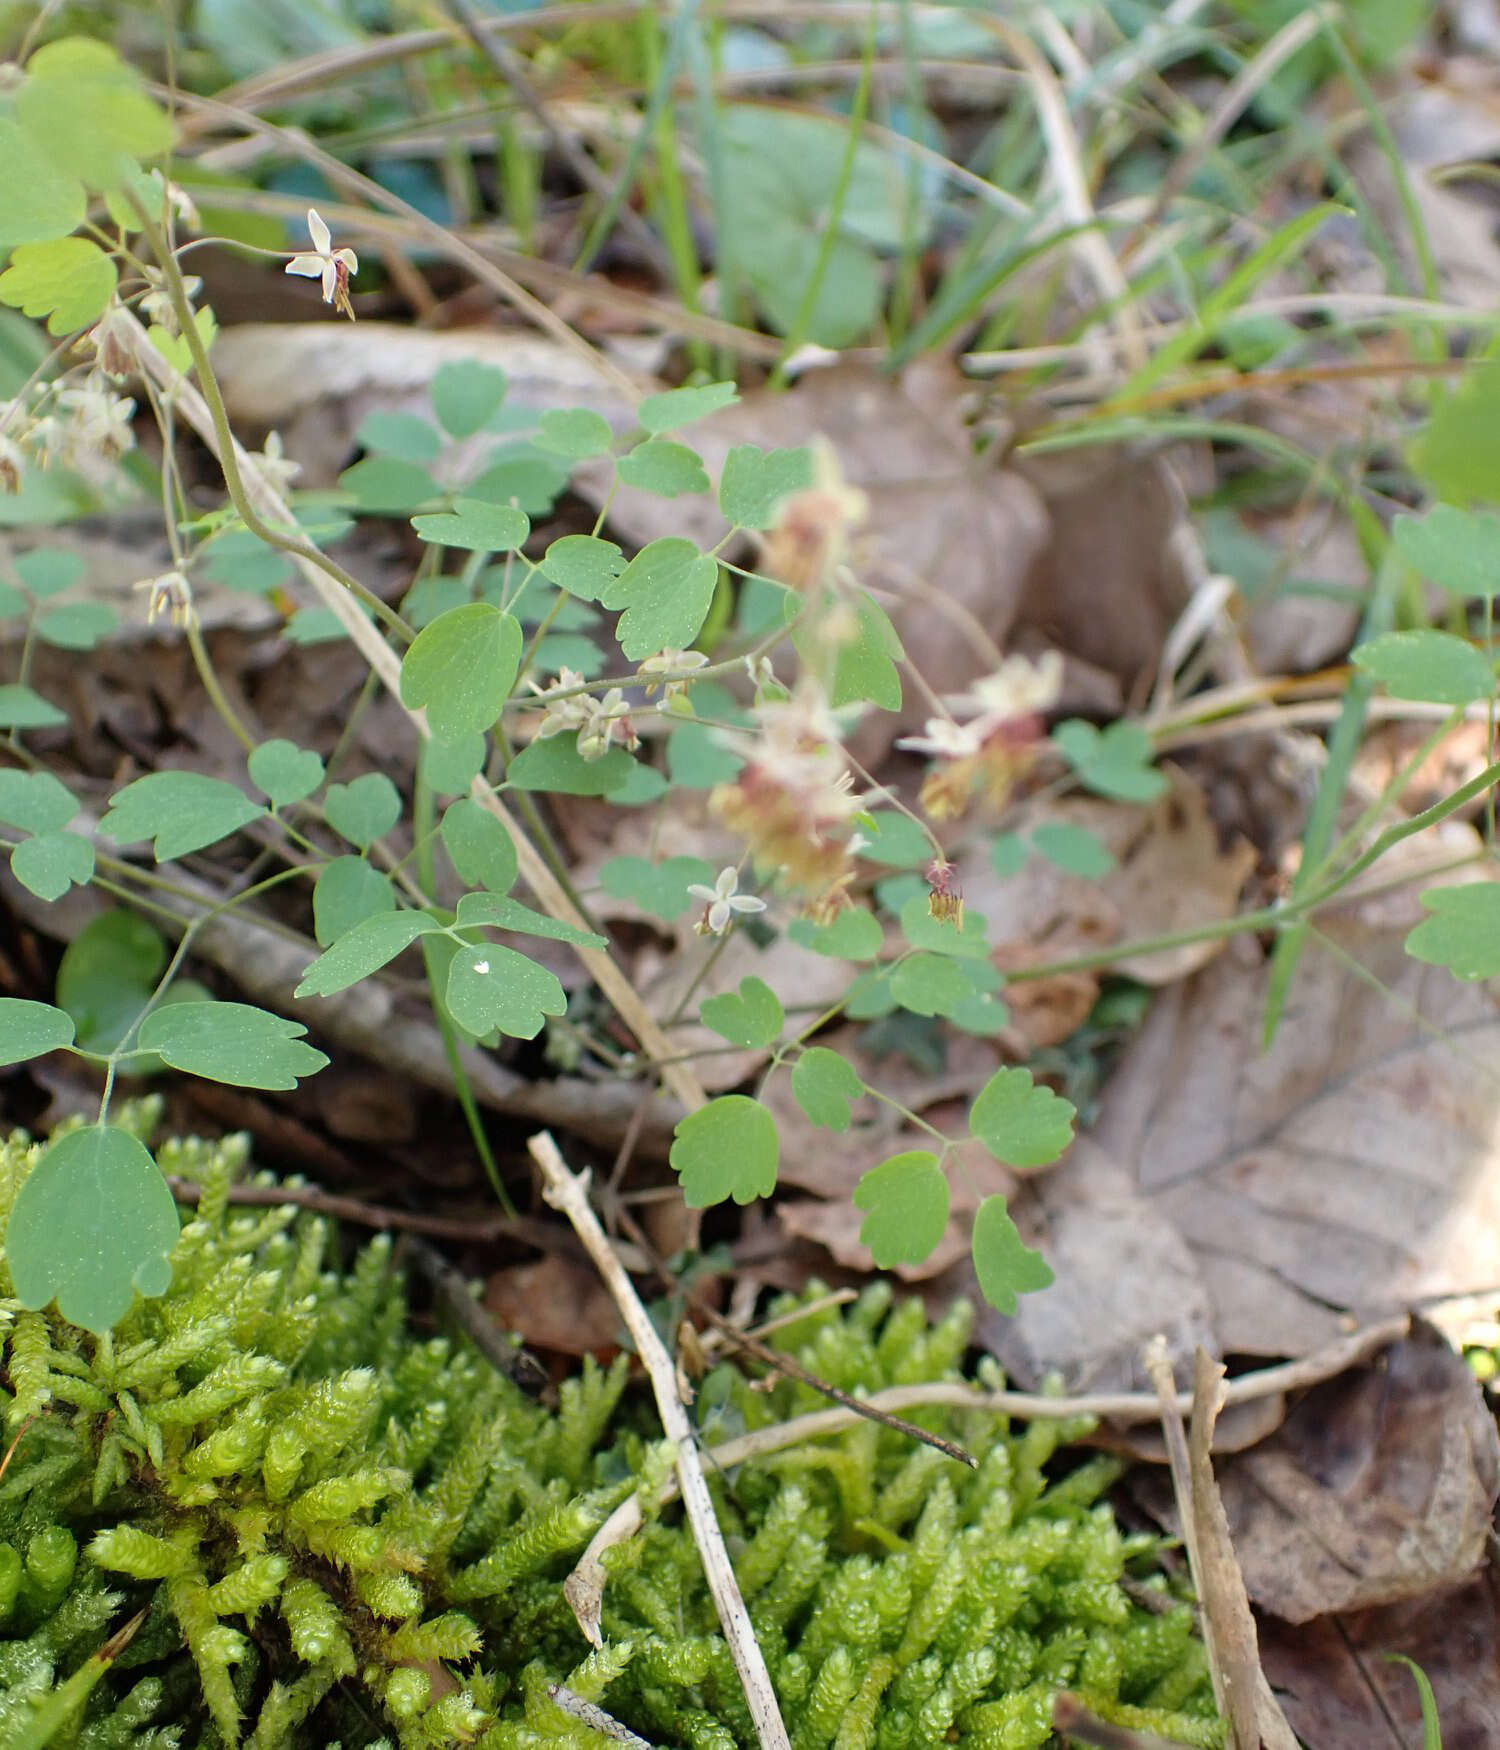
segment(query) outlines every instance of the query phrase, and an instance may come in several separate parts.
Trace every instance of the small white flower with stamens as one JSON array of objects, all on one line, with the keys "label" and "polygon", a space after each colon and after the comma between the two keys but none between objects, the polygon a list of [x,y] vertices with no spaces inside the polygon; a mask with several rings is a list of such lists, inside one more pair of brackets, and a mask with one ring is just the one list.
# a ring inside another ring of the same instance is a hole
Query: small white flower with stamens
[{"label": "small white flower with stamens", "polygon": [[171,624],[176,627],[185,628],[194,622],[194,611],[191,587],[183,572],[174,570],[132,585],[134,591],[148,591],[148,622],[154,622],[159,614],[165,614]]},{"label": "small white flower with stamens", "polygon": [[1048,651],[1034,663],[1023,656],[1013,655],[1003,659],[998,670],[976,682],[968,694],[948,701],[952,708],[968,715],[979,715],[993,722],[1042,713],[1055,704],[1061,694],[1063,675],[1063,659],[1057,651]]},{"label": "small white flower with stamens", "polygon": [[947,718],[934,718],[926,721],[924,735],[901,738],[894,744],[900,749],[923,754],[936,758],[959,759],[972,757],[980,751],[981,740],[972,727],[960,725]]},{"label": "small white flower with stamens", "polygon": [[307,216],[308,230],[314,246],[313,252],[297,254],[286,264],[285,273],[321,280],[323,301],[332,305],[353,320],[354,316],[348,290],[351,275],[357,271],[358,261],[355,252],[350,248],[331,249],[331,234],[316,210],[309,208]]},{"label": "small white flower with stamens", "polygon": [[736,867],[726,866],[720,872],[712,888],[700,883],[691,884],[686,891],[705,902],[705,911],[696,928],[698,933],[721,935],[727,930],[735,914],[752,914],[766,911],[766,903],[757,897],[737,893],[738,877]]},{"label": "small white flower with stamens", "polygon": [[640,663],[637,676],[645,682],[645,696],[650,699],[659,687],[664,689],[664,700],[672,698],[681,692],[691,679],[694,672],[708,664],[710,658],[702,651],[668,648]]}]

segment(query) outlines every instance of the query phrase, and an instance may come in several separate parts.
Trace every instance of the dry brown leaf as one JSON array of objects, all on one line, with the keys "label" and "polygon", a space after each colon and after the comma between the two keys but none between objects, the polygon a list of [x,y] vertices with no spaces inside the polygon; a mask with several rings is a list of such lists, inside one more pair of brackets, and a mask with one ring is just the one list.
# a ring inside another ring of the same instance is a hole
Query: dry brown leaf
[{"label": "dry brown leaf", "polygon": [[[1500,1439],[1476,1381],[1464,1361],[1430,1328],[1419,1327],[1372,1364],[1311,1389],[1267,1443],[1224,1461],[1218,1477],[1228,1524],[1250,1596],[1260,1608],[1287,1622],[1304,1623],[1320,1616],[1420,1597],[1468,1579],[1483,1559],[1500,1482]],[[1143,1499],[1164,1517],[1168,1502],[1159,1477],[1150,1476],[1138,1486]]]},{"label": "dry brown leaf", "polygon": [[505,1329],[516,1332],[528,1347],[574,1356],[601,1355],[618,1350],[621,1329],[618,1313],[607,1290],[589,1265],[560,1253],[551,1253],[537,1261],[495,1272],[484,1286],[483,1305]]},{"label": "dry brown leaf", "polygon": [[[287,454],[304,466],[299,486],[327,485],[345,465],[361,420],[372,410],[407,411],[431,417],[431,379],[444,364],[473,362],[500,368],[508,379],[506,406],[540,412],[557,407],[588,407],[622,430],[634,423],[634,408],[582,355],[543,337],[522,332],[473,329],[433,332],[390,323],[362,322],[352,326],[321,323],[249,323],[224,329],[215,340],[213,360],[231,419],[255,429],[280,431]],[[478,446],[492,447],[501,440],[490,434]]]},{"label": "dry brown leaf", "polygon": [[[1201,787],[1184,772],[1167,764],[1170,787],[1156,803],[1141,808],[1087,797],[1046,803],[1024,819],[1023,831],[1062,824],[1092,832],[1112,854],[1117,867],[1101,878],[1078,877],[1034,854],[1014,877],[999,877],[982,853],[964,858],[957,867],[967,906],[988,920],[990,940],[997,945],[996,962],[1002,969],[1104,949],[1114,942],[1207,924],[1233,915],[1241,888],[1255,863],[1255,850],[1241,839],[1224,849]],[[1121,956],[1114,969],[1152,985],[1175,982],[1213,958],[1223,944],[1210,940],[1147,956]],[[1019,985],[1006,993],[1007,1003],[1025,1005],[1031,992]]]},{"label": "dry brown leaf", "polygon": [[[1492,987],[1467,985],[1407,957],[1402,944],[1413,917],[1375,927],[1351,909],[1323,925],[1334,953],[1311,937],[1274,1045],[1260,1051],[1267,974],[1257,946],[1242,939],[1192,979],[1163,993],[1106,1091],[1089,1152],[1078,1148],[1018,1200],[1058,1277],[1051,1289],[1023,1298],[1015,1321],[994,1321],[992,1340],[1013,1371],[1028,1379],[1056,1364],[1071,1383],[1126,1383],[1134,1374],[1120,1334],[1142,1331],[1131,1310],[1137,1298],[1183,1361],[1197,1343],[1220,1354],[1299,1356],[1339,1336],[1342,1309],[1370,1317],[1430,1294],[1471,1292],[1500,1281],[1500,1086],[1493,1067],[1500,1044],[1500,1004]],[[1340,956],[1368,969],[1373,985]]]},{"label": "dry brown leaf", "polygon": [[1410,1671],[1390,1657],[1399,1654],[1417,1663],[1432,1684],[1441,1724],[1443,1750],[1492,1750],[1500,1741],[1500,1663],[1494,1652],[1500,1641],[1500,1576],[1491,1562],[1481,1576],[1462,1588],[1429,1594],[1401,1604],[1323,1618],[1293,1628],[1268,1617],[1262,1622],[1260,1639],[1265,1668],[1307,1750],[1405,1750],[1422,1742],[1422,1721],[1418,1688]]},{"label": "dry brown leaf", "polygon": [[1277,555],[1277,574],[1269,587],[1252,595],[1245,618],[1246,639],[1254,665],[1261,674],[1305,673],[1344,656],[1354,639],[1360,612],[1361,594],[1369,584],[1369,567],[1351,520],[1329,504],[1317,503],[1309,509],[1245,518],[1253,530]]}]

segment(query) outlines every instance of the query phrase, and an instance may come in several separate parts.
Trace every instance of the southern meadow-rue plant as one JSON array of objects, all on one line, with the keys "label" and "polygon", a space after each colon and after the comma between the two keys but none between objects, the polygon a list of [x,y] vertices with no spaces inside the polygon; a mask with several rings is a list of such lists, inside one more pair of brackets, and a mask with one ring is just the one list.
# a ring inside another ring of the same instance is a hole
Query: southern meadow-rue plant
[{"label": "southern meadow-rue plant", "polygon": [[[432,382],[432,417],[374,415],[339,500],[287,498],[296,472],[273,439],[257,457],[235,445],[209,358],[215,323],[180,259],[197,214],[171,176],[174,124],[109,46],[70,36],[9,69],[1,114],[0,300],[44,324],[59,344],[0,412],[0,486],[20,492],[46,467],[104,471],[131,445],[138,398],[170,433],[195,425],[223,463],[228,503],[209,516],[188,513],[170,441],[162,454],[171,568],[136,586],[186,637],[206,690],[246,748],[242,778],[163,770],[126,783],[87,832],[79,800],[23,739],[67,719],[20,671],[0,691],[15,764],[0,776],[13,877],[48,902],[87,882],[144,905],[143,854],[164,865],[245,831],[288,856],[233,902],[249,918],[268,889],[307,881],[316,945],[294,996],[331,998],[419,946],[436,1018],[450,1046],[532,1038],[566,1021],[564,986],[525,946],[539,937],[573,946],[639,1043],[636,1072],[661,1075],[685,1107],[670,1157],[691,1206],[764,1197],[776,1184],[780,1142],[764,1088],[780,1074],[811,1123],[842,1132],[868,1084],[816,1035],[833,1018],[909,1017],[994,1037],[1008,1020],[984,919],[966,911],[934,824],[995,814],[1041,759],[1103,797],[1148,802],[1166,786],[1140,723],[1045,722],[1059,692],[1060,660],[1008,657],[961,698],[939,700],[909,749],[931,760],[916,809],[879,790],[845,752],[859,715],[901,707],[903,651],[887,614],[859,580],[858,531],[866,506],[824,449],[733,448],[714,481],[690,442],[693,423],[736,400],[734,384],[706,381],[645,397],[626,433],[581,407],[512,419],[502,373],[473,364],[440,370]],[[296,1021],[251,1004],[218,1000],[183,977],[193,928],[171,953],[144,917],[118,909],[70,944],[54,1003],[0,1001],[0,1062],[71,1051],[105,1073],[97,1121],[54,1140],[17,1196],[6,1247],[17,1300],[104,1333],[143,1295],[165,1293],[178,1216],[149,1149],[110,1117],[117,1076],[162,1066],[242,1086],[285,1090],[326,1064]],[[736,863],[620,856],[603,866],[601,884],[667,924],[695,913],[705,965],[732,930],[776,931],[851,968],[846,996],[821,1015],[789,1020],[784,994],[757,976],[699,1003],[696,1018],[730,1044],[769,1056],[756,1090],[703,1101],[569,888],[535,798],[569,793],[628,809],[659,801],[670,780],[709,791],[713,814],[744,846]],[[194,618],[195,578],[277,593],[297,566],[322,594],[286,627],[298,641],[351,636],[412,717],[416,764],[410,859],[386,850],[409,802],[384,774],[332,781],[320,753],[280,738],[254,745],[234,716]],[[1497,490],[1475,458],[1500,404],[1496,366],[1485,364],[1439,405],[1416,457],[1425,480],[1452,501],[1397,520],[1387,559],[1483,606],[1485,639],[1376,624],[1356,653],[1351,710],[1376,686],[1460,713],[1494,691],[1488,635],[1500,527],[1470,507]],[[921,1262],[945,1231],[952,1149],[970,1136],[1010,1168],[1052,1163],[1073,1137],[1074,1109],[1022,1067],[1001,1067],[976,1096],[960,1135],[926,1129],[931,1145],[872,1162],[854,1194],[878,1265]],[[711,493],[731,532],[710,551],[673,534],[628,554],[595,528],[541,543],[533,534],[582,462],[610,465],[618,482],[670,499]],[[1493,767],[1424,816],[1372,838],[1374,814],[1346,841],[1312,840],[1289,900],[1224,926],[1280,931],[1287,978],[1301,920],[1400,837],[1463,805],[1494,782]],[[112,605],[71,599],[81,562],[41,545],[15,561],[0,607],[39,641],[87,652],[117,624]],[[1436,888],[1410,952],[1473,979],[1500,973],[1500,887]],[[355,516],[408,518],[426,553],[397,612],[329,555]],[[1051,1277],[994,1195],[973,1218],[972,1249],[983,1294],[1004,1312]],[[309,214],[311,247],[284,262],[350,317],[358,256]],[[433,467],[449,442],[489,433],[496,444],[464,481],[441,485]],[[439,856],[465,891],[450,910],[435,899]],[[759,547],[753,571],[724,556],[740,534]],[[882,913],[900,928],[900,954],[888,959]],[[1097,845],[1073,845],[1082,873],[1097,867]],[[475,1145],[505,1195],[477,1124]]]}]

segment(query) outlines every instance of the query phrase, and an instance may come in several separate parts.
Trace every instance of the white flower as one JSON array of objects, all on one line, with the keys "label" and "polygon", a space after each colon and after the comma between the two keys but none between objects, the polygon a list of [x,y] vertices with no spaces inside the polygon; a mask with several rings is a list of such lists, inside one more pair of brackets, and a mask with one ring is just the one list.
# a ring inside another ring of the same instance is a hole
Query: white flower
[{"label": "white flower", "polygon": [[81,387],[62,389],[56,396],[56,408],[66,421],[66,434],[58,448],[59,459],[67,463],[84,456],[113,462],[134,446],[133,418],[136,402],[127,398],[116,397],[91,377]]},{"label": "white flower", "polygon": [[309,208],[307,216],[307,225],[314,247],[314,252],[297,254],[286,264],[285,273],[322,280],[323,301],[331,304],[353,319],[353,312],[348,293],[349,278],[358,268],[357,256],[353,250],[346,247],[331,251],[331,234],[316,210]]},{"label": "white flower", "polygon": [[302,465],[284,455],[282,439],[278,431],[273,430],[268,433],[262,450],[251,454],[249,459],[257,468],[263,478],[280,493],[302,472]]},{"label": "white flower", "polygon": [[669,648],[643,661],[639,666],[638,676],[647,682],[645,690],[648,699],[660,687],[665,687],[665,696],[669,698],[680,691],[695,671],[707,665],[709,661],[707,654],[700,651]]},{"label": "white flower", "polygon": [[184,574],[176,570],[133,584],[134,591],[148,591],[148,622],[156,620],[158,614],[165,613],[173,626],[185,627],[192,623],[194,612],[191,588]]},{"label": "white flower", "polygon": [[980,738],[972,727],[960,725],[947,718],[933,718],[926,721],[924,735],[900,738],[895,744],[897,748],[940,758],[957,759],[971,757],[979,753],[981,746]]},{"label": "white flower", "polygon": [[1037,714],[1051,707],[1060,696],[1063,676],[1063,659],[1057,651],[1047,651],[1035,664],[1023,656],[1015,655],[1005,658],[996,672],[976,682],[969,694],[948,702],[954,709],[969,715],[980,715],[993,722]]},{"label": "white flower", "polygon": [[[174,336],[179,332],[176,308],[160,270],[149,266],[144,269],[148,287],[139,304],[140,313],[151,324],[161,327]],[[191,307],[202,288],[202,279],[196,276],[184,276],[182,283],[183,294]]]},{"label": "white flower", "polygon": [[734,866],[725,866],[720,872],[713,887],[695,883],[688,887],[689,894],[705,902],[706,910],[697,927],[699,933],[724,934],[735,913],[748,914],[763,912],[766,908],[765,902],[757,897],[739,894],[737,890],[738,876]]}]

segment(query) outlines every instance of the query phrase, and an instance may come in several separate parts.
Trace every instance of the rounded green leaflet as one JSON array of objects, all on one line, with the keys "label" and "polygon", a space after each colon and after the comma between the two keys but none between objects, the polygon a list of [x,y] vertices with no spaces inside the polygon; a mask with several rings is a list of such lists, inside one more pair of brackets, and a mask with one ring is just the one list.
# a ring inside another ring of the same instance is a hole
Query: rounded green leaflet
[{"label": "rounded green leaflet", "polygon": [[113,609],[106,603],[94,601],[77,601],[60,605],[39,616],[36,625],[37,636],[44,642],[57,648],[77,650],[92,650],[116,628],[117,617]]},{"label": "rounded green leaflet", "polygon": [[1083,719],[1070,719],[1058,725],[1051,738],[1087,788],[1116,800],[1150,802],[1166,790],[1168,779],[1151,765],[1152,745],[1148,732],[1137,723],[1124,720],[1113,722],[1103,731]]},{"label": "rounded green leaflet", "polygon": [[446,1004],[455,1022],[479,1038],[495,1030],[512,1037],[530,1039],[540,1032],[548,1017],[566,1013],[567,996],[555,974],[517,951],[489,943],[463,945],[453,957],[445,993]]},{"label": "rounded green leaflet", "polygon": [[592,535],[577,534],[560,537],[549,545],[539,567],[545,579],[583,601],[596,602],[619,574],[623,564],[623,551],[614,543]]},{"label": "rounded green leaflet", "polygon": [[330,1061],[323,1053],[303,1042],[306,1027],[254,1006],[233,1002],[175,1002],[156,1008],[141,1025],[137,1040],[142,1049],[154,1050],[172,1068],[230,1085],[280,1091],[295,1089],[298,1078],[316,1073]]},{"label": "rounded green leaflet", "polygon": [[1500,519],[1459,509],[1449,504],[1435,504],[1424,516],[1399,515],[1391,526],[1394,545],[1401,556],[1426,578],[1457,595],[1490,598],[1500,595]]},{"label": "rounded green leaflet", "polygon": [[400,697],[409,708],[425,707],[431,733],[440,740],[453,741],[488,730],[496,721],[516,679],[524,641],[519,623],[510,615],[486,602],[474,602],[446,611],[424,628],[407,650],[401,666]]},{"label": "rounded green leaflet", "polygon": [[665,391],[644,398],[638,410],[639,423],[646,432],[655,435],[692,423],[736,402],[739,398],[735,385],[729,381]]},{"label": "rounded green leaflet", "polygon": [[1481,702],[1495,695],[1495,675],[1490,661],[1471,643],[1450,633],[1429,629],[1386,633],[1355,648],[1350,657],[1355,665],[1381,682],[1393,697],[1456,706]]},{"label": "rounded green leaflet", "polygon": [[705,620],[719,578],[716,560],[682,537],[670,536],[653,540],[640,550],[599,598],[608,609],[623,609],[616,633],[626,658],[636,661],[668,649],[690,648]]},{"label": "rounded green leaflet", "polygon": [[701,460],[693,450],[670,440],[651,438],[618,460],[617,467],[620,480],[627,485],[664,498],[702,493],[708,490],[710,482]]},{"label": "rounded green leaflet", "polygon": [[562,734],[536,739],[520,751],[510,763],[504,776],[514,789],[577,795],[612,795],[630,783],[637,762],[622,748],[611,748],[598,760],[585,760],[577,750],[575,735]]},{"label": "rounded green leaflet", "polygon": [[63,1010],[52,1005],[22,999],[0,998],[0,1065],[9,1065],[29,1060],[73,1043],[75,1035],[74,1019]]},{"label": "rounded green leaflet", "polygon": [[974,993],[974,988],[965,977],[960,964],[949,956],[927,952],[909,955],[895,966],[891,973],[890,990],[899,1006],[915,1014],[928,1017],[950,1015]]},{"label": "rounded green leaflet", "polygon": [[52,773],[45,771],[28,772],[9,768],[0,772],[0,821],[30,833],[45,833],[60,829],[77,813],[80,805],[76,797]]},{"label": "rounded green leaflet", "polygon": [[752,443],[732,447],[724,463],[718,489],[720,509],[728,522],[747,529],[762,530],[770,527],[780,502],[792,493],[806,489],[813,484],[812,452],[808,449],[780,449],[767,452]]},{"label": "rounded green leaflet", "polygon": [[412,525],[421,538],[431,543],[479,552],[508,552],[518,549],[525,541],[530,530],[530,520],[525,512],[513,506],[475,498],[455,499],[452,511],[420,515],[412,518]]},{"label": "rounded green leaflet", "polygon": [[841,1054],[825,1047],[811,1047],[804,1051],[792,1071],[791,1084],[794,1097],[811,1123],[836,1132],[847,1131],[852,1121],[852,1102],[866,1092],[861,1079]]},{"label": "rounded green leaflet", "polygon": [[679,1177],[684,1199],[689,1208],[705,1208],[732,1198],[737,1204],[748,1204],[774,1190],[779,1160],[779,1144],[774,1119],[767,1109],[745,1095],[725,1095],[678,1122],[668,1161]]},{"label": "rounded green leaflet", "polygon": [[1030,838],[1035,850],[1049,861],[1068,872],[1086,879],[1100,879],[1112,872],[1117,865],[1113,854],[1097,835],[1085,828],[1069,822],[1052,822],[1036,826]]},{"label": "rounded green leaflet", "polygon": [[95,868],[95,852],[92,842],[69,830],[37,834],[20,842],[11,853],[11,870],[16,879],[31,892],[49,902],[59,899],[73,885],[84,886],[92,879]]},{"label": "rounded green leaflet", "polygon": [[1024,1244],[1010,1216],[1004,1197],[990,1195],[981,1202],[974,1219],[971,1240],[972,1255],[981,1291],[989,1304],[1004,1315],[1015,1316],[1018,1294],[1046,1289],[1056,1278],[1041,1254]]},{"label": "rounded green leaflet", "polygon": [[1414,928],[1405,939],[1405,952],[1421,962],[1445,967],[1458,979],[1473,982],[1500,976],[1500,885],[1487,880],[1427,890],[1420,895],[1421,906],[1431,914]]},{"label": "rounded green leaflet", "polygon": [[779,1035],[785,1019],[783,1008],[774,991],[760,977],[748,976],[741,981],[738,993],[727,992],[707,999],[700,1005],[700,1018],[705,1025],[733,1044],[748,1048],[757,1048],[771,1045]]},{"label": "rounded green leaflet", "polygon": [[655,865],[643,857],[621,856],[610,859],[600,867],[599,876],[604,891],[613,897],[630,901],[652,915],[669,922],[691,908],[696,902],[687,890],[691,884],[712,885],[716,873],[708,862],[695,857],[670,857]]},{"label": "rounded green leaflet", "polygon": [[864,1174],[854,1190],[854,1206],[868,1213],[858,1236],[883,1270],[901,1263],[917,1264],[929,1257],[943,1235],[949,1211],[949,1185],[936,1156],[929,1151],[915,1150],[897,1154]]},{"label": "rounded green leaflet", "polygon": [[55,1297],[62,1317],[101,1336],[128,1312],[134,1294],[163,1295],[171,1283],[170,1257],[181,1226],[170,1190],[147,1149],[127,1131],[99,1124],[71,1132],[51,1143],[19,1189],[6,1236],[6,1254],[17,1297],[28,1310],[39,1310]]},{"label": "rounded green leaflet", "polygon": [[9,117],[0,117],[0,174],[7,196],[0,208],[0,252],[21,245],[68,236],[85,217],[88,203],[80,181],[63,173],[30,134]]},{"label": "rounded green leaflet", "polygon": [[443,496],[442,489],[432,475],[419,464],[390,455],[371,455],[354,464],[339,476],[338,486],[352,495],[356,509],[371,515],[408,516]]},{"label": "rounded green leaflet", "polygon": [[106,1052],[113,1050],[125,1030],[142,1010],[168,958],[165,943],[149,922],[135,913],[117,909],[104,911],[87,923],[62,953],[56,981],[56,999],[77,1024],[79,1045],[88,1050]]},{"label": "rounded green leaflet", "polygon": [[821,925],[810,919],[800,918],[792,920],[788,932],[792,940],[826,957],[856,961],[874,960],[884,944],[884,933],[878,921],[868,909],[850,906],[839,912],[830,923]]},{"label": "rounded green leaflet", "polygon": [[100,826],[101,832],[122,844],[153,838],[157,862],[167,861],[214,844],[264,815],[266,811],[252,802],[233,784],[201,773],[178,771],[148,773],[115,793]]},{"label": "rounded green leaflet", "polygon": [[328,823],[346,839],[362,849],[391,830],[401,816],[401,798],[396,786],[384,773],[367,773],[349,783],[330,785],[325,795],[324,806]]},{"label": "rounded green leaflet", "polygon": [[427,913],[409,910],[370,916],[358,923],[309,964],[293,994],[298,998],[331,996],[379,970],[420,937],[443,928],[436,918]]},{"label": "rounded green leaflet", "polygon": [[434,410],[445,431],[456,438],[470,436],[482,429],[500,408],[509,386],[503,371],[466,359],[445,364],[435,374],[431,387]]},{"label": "rounded green leaflet", "polygon": [[114,261],[89,239],[65,237],[43,242],[19,245],[12,253],[10,266],[0,276],[0,301],[35,319],[46,318],[48,332],[60,337],[92,325],[102,314],[114,292],[118,277]]},{"label": "rounded green leaflet", "polygon": [[436,460],[442,449],[442,437],[430,422],[411,413],[377,409],[366,415],[357,429],[356,440],[366,450],[393,457],[409,463],[422,463]]},{"label": "rounded green leaflet", "polygon": [[13,564],[15,572],[31,595],[40,601],[66,590],[83,580],[87,567],[81,554],[59,548],[37,548],[15,558]]},{"label": "rounded green leaflet", "polygon": [[420,768],[427,783],[440,795],[457,795],[469,790],[474,778],[484,766],[489,746],[483,733],[475,732],[450,741],[441,741],[430,738],[423,741],[419,755]]},{"label": "rounded green leaflet", "polygon": [[351,854],[333,859],[323,867],[316,880],[313,895],[314,936],[320,947],[327,948],[367,918],[396,911],[398,903],[396,892],[388,878],[360,856]]},{"label": "rounded green leaflet", "polygon": [[138,75],[108,44],[93,38],[67,37],[48,43],[33,54],[27,64],[28,78],[15,97],[17,119],[57,167],[95,189],[115,189],[142,181],[135,159],[155,156],[171,149],[175,130],[167,115],[141,90]]},{"label": "rounded green leaflet", "polygon": [[450,805],[443,815],[440,833],[456,872],[465,884],[499,894],[507,893],[517,878],[518,864],[516,848],[507,830],[489,810],[471,799],[461,798]]},{"label": "rounded green leaflet", "polygon": [[324,778],[324,763],[316,752],[299,748],[292,741],[277,738],[259,745],[249,754],[248,769],[252,782],[268,797],[275,808],[286,807],[305,799],[319,787]]},{"label": "rounded green leaflet", "polygon": [[536,441],[539,447],[574,460],[607,454],[613,446],[613,433],[609,424],[601,415],[591,409],[551,409],[542,415]]},{"label": "rounded green leaflet", "polygon": [[971,1132],[999,1162],[1021,1169],[1038,1167],[1055,1162],[1071,1143],[1076,1112],[1072,1104],[1046,1087],[1035,1085],[1030,1071],[1022,1068],[1002,1068],[993,1075],[977,1097],[970,1114]]},{"label": "rounded green leaflet", "polygon": [[61,726],[68,721],[66,714],[32,689],[19,683],[0,684],[0,729],[23,729]]}]

